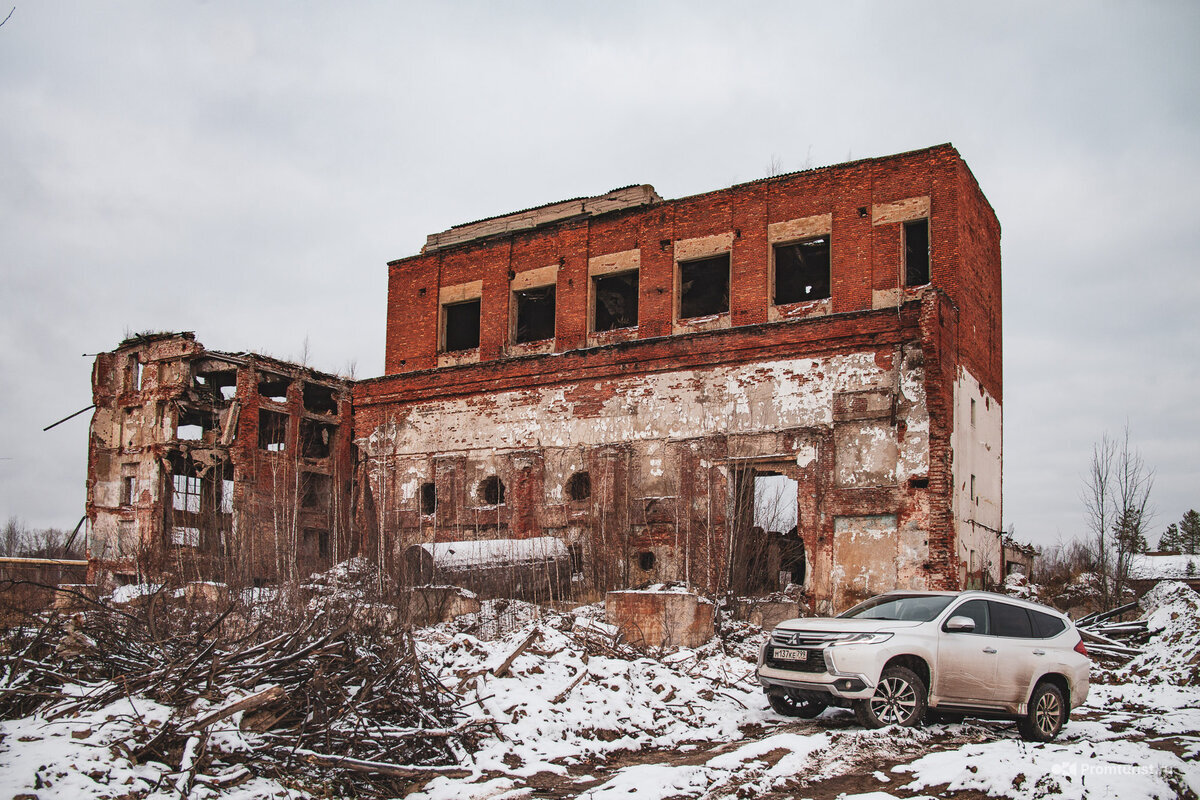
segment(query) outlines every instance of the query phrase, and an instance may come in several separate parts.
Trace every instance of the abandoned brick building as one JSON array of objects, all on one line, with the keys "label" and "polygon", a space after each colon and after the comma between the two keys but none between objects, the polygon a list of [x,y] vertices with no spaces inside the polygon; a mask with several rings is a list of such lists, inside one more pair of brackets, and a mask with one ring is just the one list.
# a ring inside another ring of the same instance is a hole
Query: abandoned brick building
[{"label": "abandoned brick building", "polygon": [[353,453],[349,383],[343,379],[259,355],[208,351],[189,333],[129,337],[114,351],[98,355],[93,369],[93,414],[89,444],[87,511],[92,527],[89,543],[92,579],[106,573],[123,581],[167,571],[188,579],[218,579],[243,585],[302,576],[308,570],[350,554],[353,548],[350,506]]},{"label": "abandoned brick building", "polygon": [[[287,573],[271,547],[282,539],[298,554],[367,554],[400,578],[407,563],[441,553],[434,543],[552,538],[564,544],[575,596],[654,581],[683,580],[701,590],[764,594],[791,582],[803,585],[818,610],[837,610],[866,595],[897,587],[944,588],[1001,578],[1001,361],[1000,224],[955,148],[944,146],[778,176],[682,199],[662,200],[650,186],[634,186],[457,226],[429,237],[421,253],[389,263],[385,375],[352,383],[260,358],[207,352],[186,336],[128,342],[97,361],[90,501],[98,557],[117,558],[153,540],[226,554],[262,580]],[[330,435],[320,457],[308,455],[313,425]],[[200,424],[199,440],[180,440],[175,424]]]},{"label": "abandoned brick building", "polygon": [[[582,583],[598,590],[664,580],[683,580],[706,590],[771,591],[790,579],[804,583],[818,606],[835,608],[884,589],[957,587],[1001,572],[1001,360],[1000,224],[956,149],[944,146],[779,176],[667,202],[646,185],[461,225],[431,236],[420,254],[390,263],[385,376],[354,385],[355,433],[362,472],[359,528],[386,559],[418,543],[462,538],[557,537],[571,548]],[[765,520],[762,486],[775,488],[779,520]]]}]

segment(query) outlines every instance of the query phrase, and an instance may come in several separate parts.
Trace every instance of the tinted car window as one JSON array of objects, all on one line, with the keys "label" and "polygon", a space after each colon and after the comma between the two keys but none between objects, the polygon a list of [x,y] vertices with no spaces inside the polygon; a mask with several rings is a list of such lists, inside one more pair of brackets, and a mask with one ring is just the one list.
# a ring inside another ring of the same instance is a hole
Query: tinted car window
[{"label": "tinted car window", "polygon": [[1063,631],[1066,627],[1066,623],[1061,618],[1048,614],[1030,609],[1028,612],[1032,619],[1036,635],[1041,638],[1049,638],[1055,636]]},{"label": "tinted car window", "polygon": [[844,618],[917,621],[924,622],[933,620],[954,598],[950,596],[928,595],[883,595],[866,601],[839,615]]},{"label": "tinted car window", "polygon": [[[975,629],[970,633],[985,635],[990,634],[990,627],[987,600],[975,599],[962,604],[953,610],[950,617],[963,616],[970,618],[975,622]],[[947,630],[948,619],[943,626],[943,631]],[[961,630],[956,633],[963,633]]]},{"label": "tinted car window", "polygon": [[992,624],[992,631],[994,635],[1018,638],[1033,638],[1033,633],[1029,615],[1024,608],[1005,603],[989,601],[989,608]]}]

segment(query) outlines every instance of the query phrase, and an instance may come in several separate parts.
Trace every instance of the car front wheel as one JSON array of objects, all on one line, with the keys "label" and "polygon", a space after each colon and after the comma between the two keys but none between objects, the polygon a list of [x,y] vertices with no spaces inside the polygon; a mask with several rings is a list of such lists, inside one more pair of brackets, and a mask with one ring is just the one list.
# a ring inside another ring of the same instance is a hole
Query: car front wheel
[{"label": "car front wheel", "polygon": [[773,710],[782,715],[810,719],[817,717],[827,708],[826,704],[817,701],[800,699],[788,694],[770,694],[767,699]]},{"label": "car front wheel", "polygon": [[906,667],[894,666],[884,670],[872,697],[854,702],[855,715],[864,727],[879,728],[887,725],[916,726],[922,719],[926,711],[927,690],[920,677]]},{"label": "car front wheel", "polygon": [[1028,740],[1046,742],[1055,738],[1068,719],[1069,709],[1061,689],[1053,683],[1043,682],[1036,687],[1031,698],[1026,716],[1020,720],[1019,727],[1022,737]]}]

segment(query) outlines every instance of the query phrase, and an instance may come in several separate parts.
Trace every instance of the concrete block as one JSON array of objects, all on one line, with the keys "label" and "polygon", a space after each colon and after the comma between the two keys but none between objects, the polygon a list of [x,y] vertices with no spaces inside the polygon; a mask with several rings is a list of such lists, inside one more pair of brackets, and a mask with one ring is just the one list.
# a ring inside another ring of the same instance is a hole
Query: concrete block
[{"label": "concrete block", "polygon": [[658,648],[697,647],[710,640],[714,634],[713,605],[699,595],[676,591],[628,590],[607,592],[605,605],[607,622],[618,628],[626,641],[636,646]]}]

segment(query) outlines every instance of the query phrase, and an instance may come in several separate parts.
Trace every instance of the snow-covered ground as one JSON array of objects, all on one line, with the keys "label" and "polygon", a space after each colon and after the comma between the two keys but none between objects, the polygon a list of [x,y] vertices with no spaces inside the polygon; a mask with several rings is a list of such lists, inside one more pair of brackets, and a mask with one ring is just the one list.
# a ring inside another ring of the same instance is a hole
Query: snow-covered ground
[{"label": "snow-covered ground", "polygon": [[[1038,745],[1020,740],[1012,723],[970,721],[911,729],[863,730],[849,712],[833,709],[814,721],[787,720],[772,713],[754,679],[754,657],[764,634],[750,627],[735,629],[729,639],[659,657],[637,656],[603,638],[603,627],[576,626],[576,617],[508,606],[507,617],[515,621],[506,635],[483,619],[464,619],[416,632],[417,652],[468,701],[467,714],[488,724],[476,751],[465,758],[466,777],[437,776],[408,795],[416,800],[469,800],[550,797],[619,798],[844,797],[865,800],[967,794],[1014,798],[1063,797],[1164,798],[1200,794],[1200,689],[1193,677],[1200,629],[1200,598],[1178,583],[1161,589],[1147,601],[1153,638],[1144,656],[1122,670],[1098,673],[1086,706],[1076,712],[1056,742]],[[135,697],[80,716],[50,720],[46,712],[0,723],[0,797],[139,798],[179,797],[179,764],[133,757],[125,743],[134,740],[137,726],[153,728],[173,710]],[[188,797],[235,799],[320,796],[320,787],[293,786],[287,776],[199,775]],[[208,747],[232,751],[255,746],[255,734],[239,731],[240,713],[215,730]],[[537,630],[537,635],[519,656],[508,658]],[[596,617],[595,608],[581,611],[580,618]]]}]

